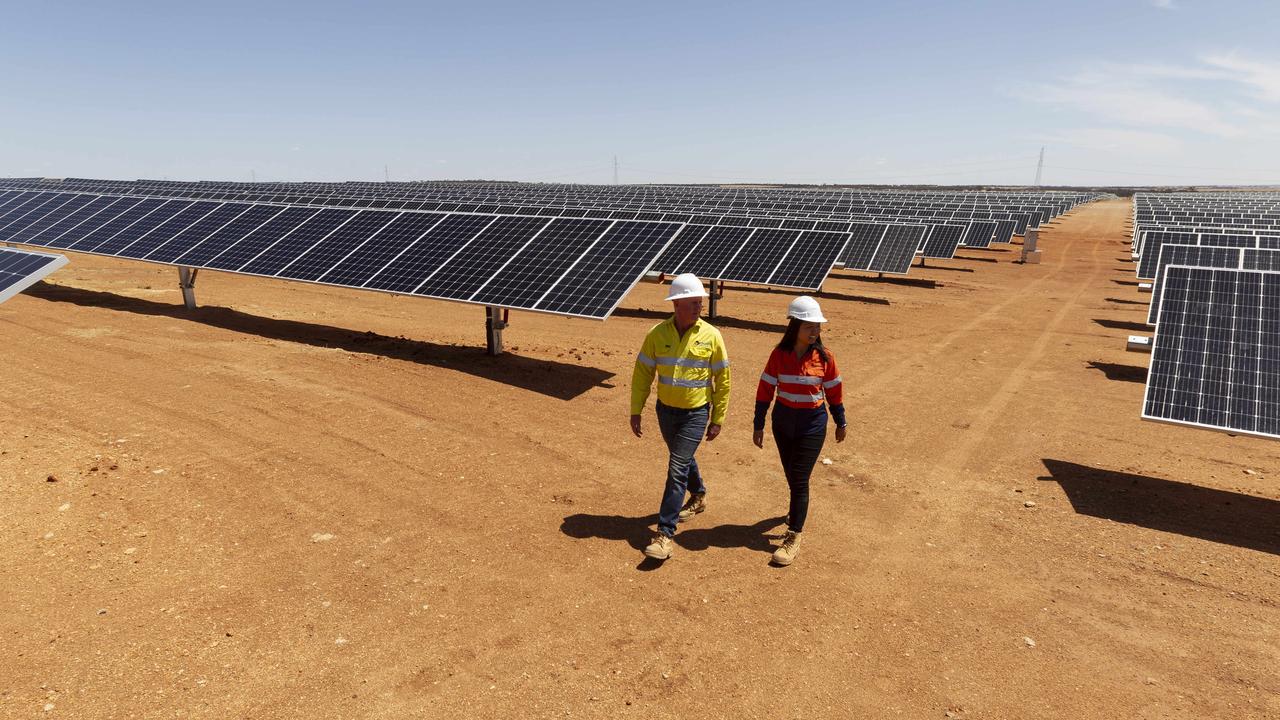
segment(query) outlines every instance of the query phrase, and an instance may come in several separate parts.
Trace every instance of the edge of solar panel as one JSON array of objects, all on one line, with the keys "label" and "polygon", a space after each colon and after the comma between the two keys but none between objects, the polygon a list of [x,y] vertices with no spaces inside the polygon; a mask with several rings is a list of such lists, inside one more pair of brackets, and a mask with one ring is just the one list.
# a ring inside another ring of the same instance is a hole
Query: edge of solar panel
[{"label": "edge of solar panel", "polygon": [[[1151,365],[1148,369],[1148,376],[1145,382],[1140,420],[1227,433],[1233,435],[1243,435],[1271,439],[1280,439],[1280,434],[1267,433],[1232,427],[1163,417],[1149,414],[1147,410],[1152,389],[1151,382],[1151,371],[1161,347],[1160,340],[1162,336],[1158,326],[1152,341]],[[1183,265],[1170,265],[1165,268],[1166,274],[1171,270],[1181,271],[1206,270],[1213,272],[1228,272],[1242,274],[1253,273],[1259,275],[1271,275],[1280,276],[1280,271],[1254,270],[1222,268],[1207,268]]]},{"label": "edge of solar panel", "polygon": [[69,259],[64,255],[10,247],[0,247],[0,257],[7,255],[14,255],[31,256],[49,259],[46,263],[28,273],[24,273],[24,276],[0,290],[0,304],[5,302],[69,263]]},{"label": "edge of solar panel", "polygon": [[[463,299],[439,297],[357,286],[249,272],[202,267],[198,269],[316,285],[396,295],[410,295],[422,298],[456,302],[485,307],[492,306],[527,312],[535,312],[564,317],[573,317],[604,321],[643,278],[653,260],[662,254],[686,224],[660,221],[626,220],[653,225],[673,225],[675,229],[653,256],[649,263],[640,268],[627,287],[604,315],[596,315],[555,311],[519,306],[497,305]],[[126,198],[141,200],[151,199],[168,200],[175,199],[194,203],[200,200],[146,195],[129,195],[71,190],[23,190],[23,192],[45,192],[75,195],[79,194]],[[62,248],[66,251],[172,267],[192,267],[173,262],[129,257],[117,254],[101,253],[90,250]],[[393,214],[404,212],[432,212],[443,215],[496,215],[492,213],[432,211],[394,210],[378,208],[365,208],[365,212],[385,212]],[[276,206],[284,208],[313,207],[320,209],[335,209],[333,205],[320,205],[308,203],[289,204],[285,203],[251,202],[245,204]],[[529,217],[542,220],[553,221],[558,219],[581,220],[585,218],[574,217],[560,218],[546,216],[501,214],[506,217]],[[235,201],[224,201],[229,204]]]}]

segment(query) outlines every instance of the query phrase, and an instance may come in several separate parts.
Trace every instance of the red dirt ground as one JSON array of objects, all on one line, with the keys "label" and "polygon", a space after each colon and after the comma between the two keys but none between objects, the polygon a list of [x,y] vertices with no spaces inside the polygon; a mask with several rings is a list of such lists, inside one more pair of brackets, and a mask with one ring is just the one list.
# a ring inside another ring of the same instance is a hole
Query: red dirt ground
[{"label": "red dirt ground", "polygon": [[7,585],[0,598],[0,716],[16,718],[575,717],[1280,718],[1280,474],[1275,443],[1140,421],[1146,357],[1123,350],[1147,310],[1127,258],[1127,201],[1082,206],[1042,233],[1043,265],[1017,265],[1015,250],[975,251],[891,282],[837,272],[820,298],[830,321],[824,339],[840,356],[852,432],[815,471],[812,509],[798,563],[783,570],[767,564],[787,498],[771,440],[761,452],[749,442],[754,388],[790,295],[730,287],[718,319],[733,358],[734,386],[725,434],[699,452],[710,487],[709,510],[681,528],[674,558],[656,569],[640,560],[661,490],[666,457],[650,410],[642,441],[627,431],[629,372],[643,333],[665,313],[661,286],[642,284],[606,324],[515,312],[504,357],[484,357],[482,314],[476,307],[211,273],[199,279],[200,311],[183,311],[173,269],[81,255],[43,284],[1,306],[0,557]]}]

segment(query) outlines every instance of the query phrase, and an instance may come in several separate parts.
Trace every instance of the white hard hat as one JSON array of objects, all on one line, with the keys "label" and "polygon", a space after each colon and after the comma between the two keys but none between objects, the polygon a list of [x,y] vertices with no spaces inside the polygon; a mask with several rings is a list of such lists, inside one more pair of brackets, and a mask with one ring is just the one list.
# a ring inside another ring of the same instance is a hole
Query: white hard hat
[{"label": "white hard hat", "polygon": [[825,323],[827,320],[822,314],[821,310],[817,301],[811,297],[807,296],[799,296],[790,303],[787,314],[788,318],[792,318],[807,322]]},{"label": "white hard hat", "polygon": [[666,300],[671,301],[695,297],[708,297],[700,280],[697,276],[691,273],[684,273],[675,277],[672,281],[669,293]]}]

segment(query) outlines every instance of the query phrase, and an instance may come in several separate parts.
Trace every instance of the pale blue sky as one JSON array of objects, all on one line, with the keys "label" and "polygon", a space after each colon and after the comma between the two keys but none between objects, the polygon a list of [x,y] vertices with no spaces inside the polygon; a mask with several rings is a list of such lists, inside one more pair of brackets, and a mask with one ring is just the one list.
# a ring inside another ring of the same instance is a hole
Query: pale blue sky
[{"label": "pale blue sky", "polygon": [[305,180],[382,180],[385,164],[394,180],[454,178],[611,182],[616,154],[622,182],[700,182],[704,181],[1030,183],[1041,144],[1046,146],[1045,184],[1277,183],[1280,173],[1280,3],[1191,0],[1088,0],[1081,2],[881,2],[486,3],[209,2],[4,3],[0,17],[0,176],[71,176],[121,178]]}]

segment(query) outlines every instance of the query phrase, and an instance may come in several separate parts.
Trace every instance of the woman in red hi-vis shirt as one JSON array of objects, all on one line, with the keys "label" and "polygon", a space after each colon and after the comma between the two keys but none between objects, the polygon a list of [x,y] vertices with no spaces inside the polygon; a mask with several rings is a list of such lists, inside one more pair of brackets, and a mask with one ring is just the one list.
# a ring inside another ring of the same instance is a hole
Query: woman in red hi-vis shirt
[{"label": "woman in red hi-vis shirt", "polygon": [[826,437],[828,404],[835,421],[837,442],[844,442],[847,428],[842,396],[842,383],[834,355],[822,345],[820,334],[822,324],[827,322],[816,300],[803,295],[791,302],[788,311],[789,324],[779,345],[772,351],[758,385],[753,440],[757,447],[763,448],[765,416],[775,395],[779,401],[772,414],[772,431],[790,490],[790,506],[787,531],[771,560],[778,565],[790,565],[796,556],[809,505],[809,479]]}]

